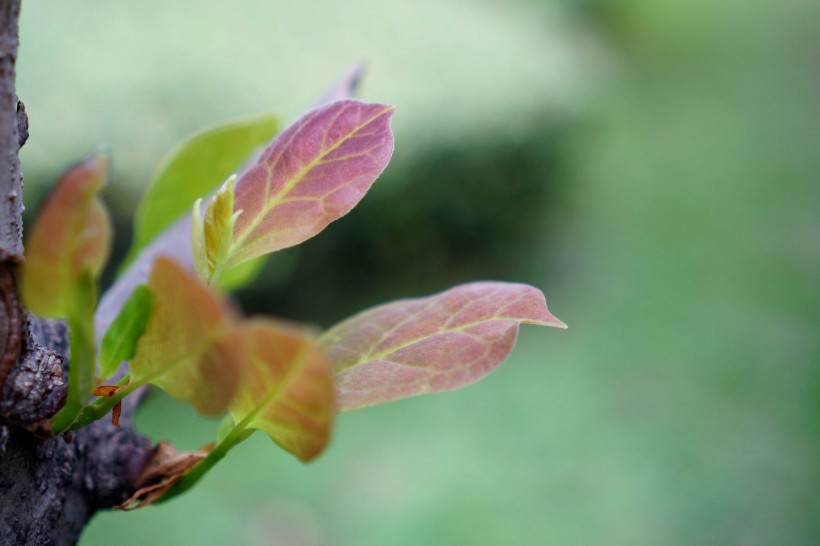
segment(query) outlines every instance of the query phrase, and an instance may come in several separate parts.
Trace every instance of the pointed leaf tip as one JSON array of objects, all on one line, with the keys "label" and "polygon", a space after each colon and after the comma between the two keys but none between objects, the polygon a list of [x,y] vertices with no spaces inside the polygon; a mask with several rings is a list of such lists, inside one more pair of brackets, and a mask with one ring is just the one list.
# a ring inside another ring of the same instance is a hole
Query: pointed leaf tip
[{"label": "pointed leaf tip", "polygon": [[520,323],[560,327],[565,326],[548,311],[542,292],[528,285],[496,282],[478,282],[458,286],[447,291],[425,298],[401,300],[379,306],[355,316],[330,329],[320,338],[336,375],[337,407],[341,411],[377,404],[430,392],[446,391],[473,383],[495,369],[512,351]]},{"label": "pointed leaf tip", "polygon": [[253,166],[240,177],[236,184],[234,210],[243,212],[235,221],[233,241],[225,258],[225,268],[231,268],[255,257],[298,244],[321,232],[328,224],[346,214],[359,202],[388,164],[393,150],[393,135],[389,125],[394,107],[348,99],[334,102],[316,109],[304,116],[280,135]]}]

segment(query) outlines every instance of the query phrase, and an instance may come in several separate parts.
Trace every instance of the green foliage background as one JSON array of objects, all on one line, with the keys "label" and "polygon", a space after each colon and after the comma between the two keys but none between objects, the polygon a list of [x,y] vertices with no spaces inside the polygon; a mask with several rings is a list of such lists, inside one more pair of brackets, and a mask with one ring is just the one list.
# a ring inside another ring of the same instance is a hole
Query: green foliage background
[{"label": "green foliage background", "polygon": [[[97,515],[82,544],[342,544],[346,545],[495,544],[813,544],[820,538],[818,486],[820,358],[818,183],[816,54],[818,9],[812,1],[528,1],[310,2],[151,0],[134,3],[27,0],[23,7],[18,86],[31,118],[31,138],[23,154],[29,210],[64,166],[105,141],[115,152],[115,185],[107,196],[120,221],[120,254],[137,195],[166,151],[191,132],[231,118],[275,110],[290,120],[356,59],[370,64],[362,97],[396,104],[397,149],[393,164],[359,208],[305,246],[275,257],[264,278],[240,295],[248,308],[326,325],[357,309],[394,297],[423,294],[478,277],[531,282],[545,290],[552,310],[571,327],[566,332],[525,329],[514,356],[487,380],[459,392],[421,398],[342,415],[332,446],[317,463],[304,467],[259,436],[242,445],[193,492],[160,508]],[[190,449],[211,440],[216,426],[169,400],[155,396],[136,417],[139,430]]]}]

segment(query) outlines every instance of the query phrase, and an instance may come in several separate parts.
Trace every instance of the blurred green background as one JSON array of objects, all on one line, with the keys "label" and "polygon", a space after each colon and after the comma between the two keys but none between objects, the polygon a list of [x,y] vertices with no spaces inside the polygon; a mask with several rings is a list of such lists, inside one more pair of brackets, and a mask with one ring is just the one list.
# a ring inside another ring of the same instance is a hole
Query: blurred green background
[{"label": "blurred green background", "polygon": [[[30,212],[62,168],[104,142],[114,150],[115,181],[106,198],[117,216],[119,254],[128,246],[130,219],[141,191],[164,154],[185,136],[221,121],[273,110],[291,121],[351,64],[364,59],[369,67],[361,97],[396,104],[397,147],[392,165],[359,207],[309,243],[274,257],[264,277],[238,295],[247,308],[326,326],[356,310],[395,297],[427,294],[467,280],[493,278],[529,282],[545,290],[552,310],[571,327],[568,331],[525,329],[509,362],[479,384],[457,392],[419,398],[341,415],[331,448],[315,463],[304,467],[260,435],[240,446],[192,492],[170,504],[129,513],[99,513],[86,531],[81,544],[160,545],[694,544],[793,545],[820,542],[820,269],[818,52],[820,11],[814,1],[418,0],[414,2],[363,0],[336,2],[145,0],[138,2],[25,0],[22,15],[18,86],[31,120],[31,137],[22,152]],[[146,402],[135,420],[139,431],[190,449],[210,441],[217,425],[158,394]]]}]

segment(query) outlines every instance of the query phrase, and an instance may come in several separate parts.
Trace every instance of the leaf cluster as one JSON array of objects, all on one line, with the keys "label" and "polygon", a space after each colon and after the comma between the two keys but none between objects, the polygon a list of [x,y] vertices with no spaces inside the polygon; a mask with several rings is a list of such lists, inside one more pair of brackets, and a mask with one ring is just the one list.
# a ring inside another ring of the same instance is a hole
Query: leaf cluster
[{"label": "leaf cluster", "polygon": [[[80,428],[111,413],[117,426],[122,399],[148,384],[190,404],[204,417],[226,414],[215,442],[195,454],[176,454],[166,446],[159,450],[133,497],[122,508],[166,500],[188,489],[233,448],[259,429],[285,450],[307,463],[321,453],[329,441],[335,413],[416,395],[453,389],[475,382],[499,365],[511,351],[521,323],[565,327],[548,311],[543,294],[532,286],[499,282],[472,282],[429,297],[391,302],[360,313],[321,333],[276,318],[244,318],[224,293],[249,281],[267,255],[306,241],[352,210],[387,166],[394,148],[390,106],[341,98],[314,109],[276,136],[278,124],[273,115],[224,125],[202,133],[178,147],[162,165],[137,212],[134,244],[115,287],[126,294],[115,319],[95,332],[96,282],[110,248],[111,226],[100,196],[107,180],[108,158],[98,153],[69,169],[57,184],[37,220],[28,243],[22,286],[27,307],[36,313],[69,321],[71,358],[68,399],[51,424],[55,434]],[[190,225],[190,238],[176,236]]]}]

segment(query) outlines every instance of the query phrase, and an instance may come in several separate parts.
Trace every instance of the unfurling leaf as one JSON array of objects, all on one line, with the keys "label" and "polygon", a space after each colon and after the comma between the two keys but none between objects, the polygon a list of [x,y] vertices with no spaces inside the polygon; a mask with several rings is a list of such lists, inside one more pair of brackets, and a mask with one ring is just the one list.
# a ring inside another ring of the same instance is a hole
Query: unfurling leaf
[{"label": "unfurling leaf", "polygon": [[129,364],[131,384],[152,383],[178,399],[188,402],[204,415],[216,415],[223,411],[233,396],[244,354],[240,337],[232,331],[232,318],[212,293],[171,259],[158,257],[149,277],[148,286],[154,297],[151,315],[144,333],[137,345],[136,354]]},{"label": "unfurling leaf", "polygon": [[320,339],[336,375],[337,408],[341,411],[363,407],[430,392],[450,390],[473,383],[497,367],[510,353],[516,340],[519,324],[525,323],[566,328],[562,322],[549,313],[543,293],[528,285],[497,282],[477,282],[458,286],[447,291],[425,298],[401,300],[376,307],[344,321],[325,333]]},{"label": "unfurling leaf", "polygon": [[149,289],[144,285],[138,285],[126,301],[119,313],[107,330],[100,344],[98,360],[101,378],[108,378],[115,373],[120,362],[133,358],[137,343],[144,332],[151,313],[152,301],[153,297]]},{"label": "unfurling leaf", "polygon": [[241,170],[243,163],[250,160],[256,149],[270,142],[278,130],[278,122],[275,116],[267,115],[254,119],[223,124],[193,137],[176,148],[164,162],[139,207],[135,217],[134,242],[124,266],[129,264],[143,247],[190,210],[194,201],[212,193],[231,175]]},{"label": "unfurling leaf", "polygon": [[102,154],[96,154],[71,167],[58,181],[37,217],[26,245],[22,284],[24,302],[31,311],[46,317],[64,318],[68,315],[82,276],[89,273],[92,279],[97,276],[107,261],[111,243],[111,231],[108,213],[97,196],[106,184],[108,173],[108,158]]},{"label": "unfurling leaf", "polygon": [[282,448],[306,462],[317,456],[329,441],[334,409],[332,376],[324,353],[314,340],[298,329],[270,320],[252,320],[243,327],[250,362],[236,396],[229,408],[235,422],[246,429],[259,429],[264,431]]},{"label": "unfurling leaf", "polygon": [[198,275],[204,282],[209,282],[213,277],[220,278],[221,272],[214,273],[214,268],[225,264],[225,259],[232,243],[234,225],[242,211],[234,212],[234,188],[236,181],[236,176],[232,176],[223,185],[211,201],[206,211],[205,217],[201,219],[201,199],[195,203],[192,215],[192,244],[195,269]]},{"label": "unfurling leaf", "polygon": [[235,187],[234,210],[243,212],[236,220],[231,243],[222,263],[215,265],[215,271],[225,271],[256,257],[301,243],[322,231],[328,224],[346,214],[358,203],[387,165],[393,150],[393,138],[389,123],[394,108],[385,105],[364,103],[354,100],[341,100],[319,108],[304,116],[280,135],[253,165],[238,180]]}]

